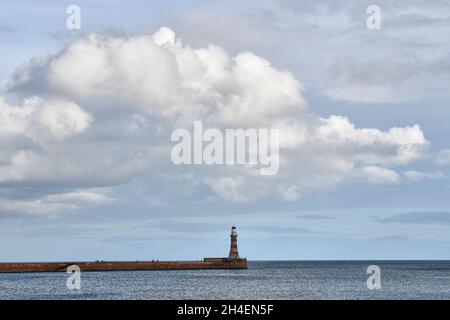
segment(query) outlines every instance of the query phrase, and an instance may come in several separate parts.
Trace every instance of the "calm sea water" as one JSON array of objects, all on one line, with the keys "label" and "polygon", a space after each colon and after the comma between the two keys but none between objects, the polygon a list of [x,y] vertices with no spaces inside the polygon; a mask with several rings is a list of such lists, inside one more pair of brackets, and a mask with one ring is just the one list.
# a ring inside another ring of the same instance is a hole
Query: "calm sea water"
[{"label": "calm sea water", "polygon": [[[450,299],[450,261],[325,261],[315,262],[285,261],[257,262],[249,262],[249,270],[208,270],[180,271],[86,272],[81,274],[81,290],[73,291],[66,288],[66,281],[69,275],[65,273],[0,274],[0,299]],[[367,276],[366,267],[374,263],[381,268],[381,290],[369,290],[366,285]]]}]

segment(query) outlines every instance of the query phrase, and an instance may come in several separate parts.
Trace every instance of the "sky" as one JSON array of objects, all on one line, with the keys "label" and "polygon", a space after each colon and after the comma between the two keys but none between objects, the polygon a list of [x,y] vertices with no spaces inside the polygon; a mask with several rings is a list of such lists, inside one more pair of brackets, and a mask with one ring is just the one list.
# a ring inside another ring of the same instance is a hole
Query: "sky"
[{"label": "sky", "polygon": [[[450,259],[450,1],[339,1],[280,0],[252,1],[126,1],[44,1],[0,2],[0,261],[101,260],[179,260],[228,255],[230,226],[237,225],[240,255],[251,260],[416,259]],[[273,175],[260,175],[258,165],[176,165],[171,161],[172,133],[177,127],[192,130],[194,121],[202,121],[205,127],[221,129],[279,129],[279,171]],[[369,4],[380,7],[380,29],[367,28]],[[71,4],[80,7],[80,29],[66,27],[72,13],[65,12]]]}]

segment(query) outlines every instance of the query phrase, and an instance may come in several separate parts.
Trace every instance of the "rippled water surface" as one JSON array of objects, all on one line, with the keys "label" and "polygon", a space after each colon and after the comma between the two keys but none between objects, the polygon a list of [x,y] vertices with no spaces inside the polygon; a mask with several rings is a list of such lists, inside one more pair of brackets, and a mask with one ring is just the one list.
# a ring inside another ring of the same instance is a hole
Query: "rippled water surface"
[{"label": "rippled water surface", "polygon": [[[0,274],[0,299],[386,299],[450,299],[450,261],[324,261],[316,262],[284,261],[258,262],[249,262],[249,270],[204,270],[182,271],[153,271],[85,272],[81,274],[81,290],[70,290],[65,286],[69,275],[65,273],[44,273]],[[367,276],[366,267],[374,263],[381,268],[381,290],[369,290],[366,285]]]}]

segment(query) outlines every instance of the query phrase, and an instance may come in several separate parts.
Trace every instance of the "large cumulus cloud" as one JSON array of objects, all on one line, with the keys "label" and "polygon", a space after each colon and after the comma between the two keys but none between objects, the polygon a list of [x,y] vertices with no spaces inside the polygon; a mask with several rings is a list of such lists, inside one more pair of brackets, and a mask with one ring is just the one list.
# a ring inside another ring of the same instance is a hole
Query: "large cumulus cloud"
[{"label": "large cumulus cloud", "polygon": [[[346,181],[362,183],[400,183],[402,178],[397,170],[425,156],[428,143],[419,125],[394,128],[384,131],[372,128],[360,128],[346,117],[338,116],[323,118],[312,112],[302,93],[304,87],[289,71],[278,69],[265,59],[250,52],[230,56],[224,49],[215,45],[194,49],[182,43],[171,29],[162,28],[153,35],[114,37],[96,34],[77,40],[58,52],[35,57],[19,66],[7,86],[7,95],[17,100],[16,104],[0,102],[0,142],[4,151],[0,157],[0,182],[1,186],[62,186],[73,189],[112,186],[128,183],[135,177],[157,180],[161,190],[174,190],[183,186],[207,191],[197,201],[205,197],[219,198],[233,202],[249,202],[268,197],[284,201],[297,200],[307,193],[335,186]],[[275,128],[280,130],[280,172],[275,176],[262,178],[252,166],[175,167],[170,160],[170,133],[177,127],[191,128],[194,120],[202,120],[207,127],[228,128]]]}]

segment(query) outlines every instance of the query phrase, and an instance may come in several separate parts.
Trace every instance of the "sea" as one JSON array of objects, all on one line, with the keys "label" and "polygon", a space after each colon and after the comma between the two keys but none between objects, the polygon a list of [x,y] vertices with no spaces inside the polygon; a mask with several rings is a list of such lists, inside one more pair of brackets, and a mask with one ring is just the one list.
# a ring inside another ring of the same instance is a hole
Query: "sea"
[{"label": "sea", "polygon": [[[245,270],[194,270],[85,272],[80,273],[80,289],[75,289],[67,284],[70,274],[62,273],[16,273],[0,274],[0,299],[157,299],[312,299],[450,299],[450,261],[249,261],[249,268]],[[367,274],[367,268],[374,265],[379,267],[379,285],[377,289],[367,283],[372,274]]]}]

